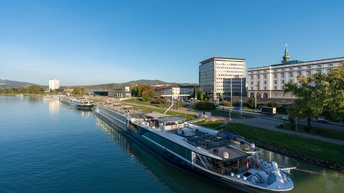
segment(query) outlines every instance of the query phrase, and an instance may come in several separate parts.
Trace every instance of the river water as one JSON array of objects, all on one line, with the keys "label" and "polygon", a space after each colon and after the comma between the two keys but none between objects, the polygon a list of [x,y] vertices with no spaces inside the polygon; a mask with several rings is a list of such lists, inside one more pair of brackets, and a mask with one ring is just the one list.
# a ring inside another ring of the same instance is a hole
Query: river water
[{"label": "river water", "polygon": [[[124,192],[137,193],[165,192],[188,193],[236,193],[238,191],[226,188],[184,172],[162,161],[151,155],[145,150],[109,127],[94,115],[92,111],[80,111],[56,101],[35,97],[18,97],[0,96],[0,193],[15,192],[52,192],[113,192],[120,193]],[[260,157],[276,160],[280,165],[291,167],[296,166],[298,170],[293,170],[291,177],[295,184],[295,188],[289,192],[296,193],[320,193],[327,192],[344,193],[344,174],[272,152],[263,150]]]}]

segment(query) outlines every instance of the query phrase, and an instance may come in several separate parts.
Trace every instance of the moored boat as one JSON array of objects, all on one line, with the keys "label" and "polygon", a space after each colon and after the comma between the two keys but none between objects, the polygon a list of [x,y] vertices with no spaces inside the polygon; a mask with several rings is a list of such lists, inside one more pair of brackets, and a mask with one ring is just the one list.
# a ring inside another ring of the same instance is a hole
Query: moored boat
[{"label": "moored boat", "polygon": [[94,105],[92,101],[86,98],[82,98],[66,97],[62,97],[59,99],[62,103],[73,106],[78,109],[85,110],[91,110],[91,109]]},{"label": "moored boat", "polygon": [[90,110],[94,105],[92,101],[86,98],[74,98],[76,99],[71,99],[71,105],[77,108],[77,109]]},{"label": "moored boat", "polygon": [[162,159],[181,169],[223,185],[247,192],[269,192],[290,191],[294,186],[293,182],[288,176],[289,170],[280,168],[276,162],[268,162],[259,158],[257,149],[254,144],[250,144],[241,137],[231,133],[211,129],[188,123],[181,118],[155,112],[151,113],[144,113],[135,110],[129,106],[122,106],[118,104],[97,105],[94,113],[108,124],[147,149]]}]

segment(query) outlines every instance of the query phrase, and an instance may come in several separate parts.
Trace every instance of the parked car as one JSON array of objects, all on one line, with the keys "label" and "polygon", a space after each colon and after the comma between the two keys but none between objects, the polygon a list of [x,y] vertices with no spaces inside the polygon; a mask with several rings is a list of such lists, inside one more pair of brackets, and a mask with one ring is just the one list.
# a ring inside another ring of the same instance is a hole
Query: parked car
[{"label": "parked car", "polygon": [[322,123],[327,123],[330,121],[322,117],[319,117],[317,120],[317,122]]},{"label": "parked car", "polygon": [[283,118],[281,119],[289,121],[289,116],[287,115],[285,115],[281,117]]},{"label": "parked car", "polygon": [[238,106],[233,109],[235,110],[242,110],[242,107]]}]

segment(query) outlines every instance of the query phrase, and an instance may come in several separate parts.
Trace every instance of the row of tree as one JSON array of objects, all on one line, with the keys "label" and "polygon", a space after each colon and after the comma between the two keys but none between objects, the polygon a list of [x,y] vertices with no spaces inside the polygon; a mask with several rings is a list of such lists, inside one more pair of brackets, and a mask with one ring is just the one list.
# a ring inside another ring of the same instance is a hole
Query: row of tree
[{"label": "row of tree", "polygon": [[45,90],[45,89],[37,85],[29,85],[25,87],[13,88],[6,88],[0,89],[0,94],[44,94]]},{"label": "row of tree", "polygon": [[290,92],[297,97],[297,98],[291,107],[287,111],[292,119],[296,117],[299,119],[307,119],[308,125],[310,127],[312,118],[317,118],[321,116],[331,120],[340,122],[344,122],[344,62],[337,67],[332,68],[328,73],[318,73],[311,75],[307,77],[301,76],[298,77],[298,82],[289,82],[283,86],[285,86],[284,93]]}]

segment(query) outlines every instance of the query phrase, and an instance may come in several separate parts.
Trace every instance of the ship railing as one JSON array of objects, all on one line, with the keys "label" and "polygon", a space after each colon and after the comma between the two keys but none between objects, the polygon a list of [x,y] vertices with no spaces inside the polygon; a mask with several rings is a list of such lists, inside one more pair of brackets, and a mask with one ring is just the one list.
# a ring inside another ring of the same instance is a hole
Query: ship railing
[{"label": "ship railing", "polygon": [[213,167],[204,156],[197,154],[196,154],[198,158],[204,167],[208,169],[213,169]]}]

